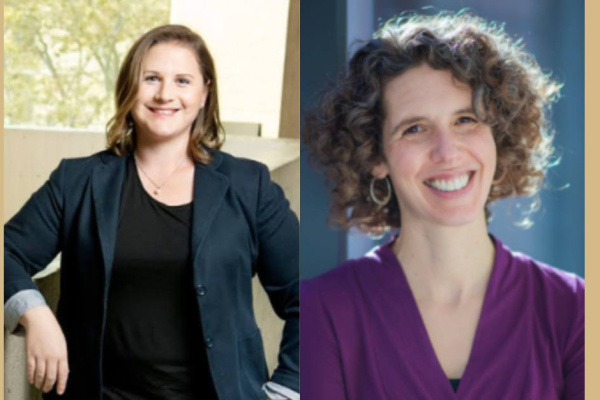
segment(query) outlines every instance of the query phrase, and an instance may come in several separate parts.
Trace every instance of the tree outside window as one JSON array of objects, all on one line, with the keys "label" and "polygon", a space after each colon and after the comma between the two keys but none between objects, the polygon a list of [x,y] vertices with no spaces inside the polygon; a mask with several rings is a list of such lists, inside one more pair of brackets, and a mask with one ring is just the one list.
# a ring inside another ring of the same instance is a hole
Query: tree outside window
[{"label": "tree outside window", "polygon": [[103,130],[107,122],[114,112],[114,87],[118,70],[126,52],[136,39],[149,29],[169,22],[170,1],[142,0],[128,1],[116,0],[7,0],[5,4],[4,45],[4,85],[4,125],[96,129]]}]

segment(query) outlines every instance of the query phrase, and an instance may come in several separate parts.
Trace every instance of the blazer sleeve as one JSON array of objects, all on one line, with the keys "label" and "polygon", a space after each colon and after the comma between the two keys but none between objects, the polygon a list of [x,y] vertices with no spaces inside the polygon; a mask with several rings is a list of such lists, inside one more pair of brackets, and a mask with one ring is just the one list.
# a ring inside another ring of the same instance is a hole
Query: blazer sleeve
[{"label": "blazer sleeve", "polygon": [[567,343],[563,365],[564,380],[565,384],[562,400],[584,400],[585,396],[585,323],[584,319],[585,313],[585,285],[582,279],[576,277],[575,290],[574,318],[571,327],[571,334]]},{"label": "blazer sleeve", "polygon": [[47,181],[4,226],[4,303],[18,292],[31,289],[38,290],[31,277],[45,268],[54,259],[61,249],[60,235],[63,205],[64,159]]},{"label": "blazer sleeve", "polygon": [[267,293],[274,310],[279,317],[285,321],[278,357],[278,365],[273,374],[271,381],[298,392],[299,388],[299,248],[299,225],[298,220],[290,208],[281,188],[271,180],[267,167],[261,165],[259,181],[259,197],[257,205],[257,219],[258,253],[256,270],[261,283]]},{"label": "blazer sleeve", "polygon": [[346,387],[343,376],[340,349],[331,318],[323,302],[320,289],[314,281],[304,281],[301,285],[301,294],[303,310],[301,318],[301,359],[303,367],[301,390],[304,398],[314,400],[346,400]]}]

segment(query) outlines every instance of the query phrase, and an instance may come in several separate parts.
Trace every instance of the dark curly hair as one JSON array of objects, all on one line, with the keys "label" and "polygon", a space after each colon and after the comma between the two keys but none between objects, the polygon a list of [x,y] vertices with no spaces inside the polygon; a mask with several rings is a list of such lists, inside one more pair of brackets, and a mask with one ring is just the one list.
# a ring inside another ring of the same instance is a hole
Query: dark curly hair
[{"label": "dark curly hair", "polygon": [[[503,26],[488,22],[471,14],[443,12],[433,16],[419,15],[403,15],[387,22],[377,31],[372,39],[364,43],[351,58],[348,70],[323,94],[317,107],[306,115],[303,137],[309,149],[311,162],[323,172],[330,185],[332,199],[330,221],[344,228],[355,226],[367,233],[378,234],[388,229],[400,226],[400,213],[395,194],[385,206],[376,205],[371,199],[369,190],[372,179],[372,168],[383,161],[382,136],[382,124],[385,117],[382,95],[386,83],[409,69],[426,63],[434,69],[449,70],[457,80],[469,85],[473,92],[473,108],[479,120],[491,127],[496,145],[498,162],[493,185],[486,203],[486,216],[490,215],[488,205],[498,199],[513,195],[537,196],[547,169],[553,162],[552,132],[549,125],[548,116],[550,104],[557,99],[561,85],[544,73],[531,55],[524,50],[521,40],[514,40],[507,35]],[[375,185],[375,191],[379,198],[384,197],[385,185]],[[539,201],[538,197],[531,205],[535,208]]]}]

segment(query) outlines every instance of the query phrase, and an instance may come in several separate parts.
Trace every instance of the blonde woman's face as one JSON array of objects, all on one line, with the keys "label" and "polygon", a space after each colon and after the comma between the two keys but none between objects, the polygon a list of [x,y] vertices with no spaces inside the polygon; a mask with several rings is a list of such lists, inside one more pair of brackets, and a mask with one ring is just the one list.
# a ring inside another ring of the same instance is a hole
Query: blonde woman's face
[{"label": "blonde woman's face", "polygon": [[454,80],[450,71],[433,69],[426,64],[411,69],[391,80],[384,88],[383,95],[386,117],[383,124],[383,150],[385,161],[373,169],[373,175],[379,178],[389,175],[398,199],[403,226],[413,223],[422,223],[447,226],[463,225],[484,217],[484,207],[489,194],[496,167],[496,148],[490,127],[480,123],[472,109],[472,92],[469,86]]},{"label": "blonde woman's face", "polygon": [[163,43],[152,46],[142,61],[137,98],[132,112],[137,134],[142,138],[146,138],[150,140],[165,140],[182,135],[190,135],[192,125],[198,114],[205,104],[208,90],[201,72],[199,64],[193,52],[189,48],[176,43]]}]

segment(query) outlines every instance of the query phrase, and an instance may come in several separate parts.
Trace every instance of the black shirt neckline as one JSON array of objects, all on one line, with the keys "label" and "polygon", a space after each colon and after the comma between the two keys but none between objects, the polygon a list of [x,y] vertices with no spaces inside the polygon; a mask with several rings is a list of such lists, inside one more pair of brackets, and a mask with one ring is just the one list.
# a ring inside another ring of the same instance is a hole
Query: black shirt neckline
[{"label": "black shirt neckline", "polygon": [[139,184],[145,196],[147,196],[152,201],[156,204],[162,207],[169,209],[182,209],[187,208],[192,206],[193,200],[191,202],[182,204],[174,205],[170,205],[162,202],[158,200],[148,193],[145,188],[142,182],[138,172],[137,166],[133,157],[134,156],[129,157],[130,166],[133,170],[136,182]]}]

